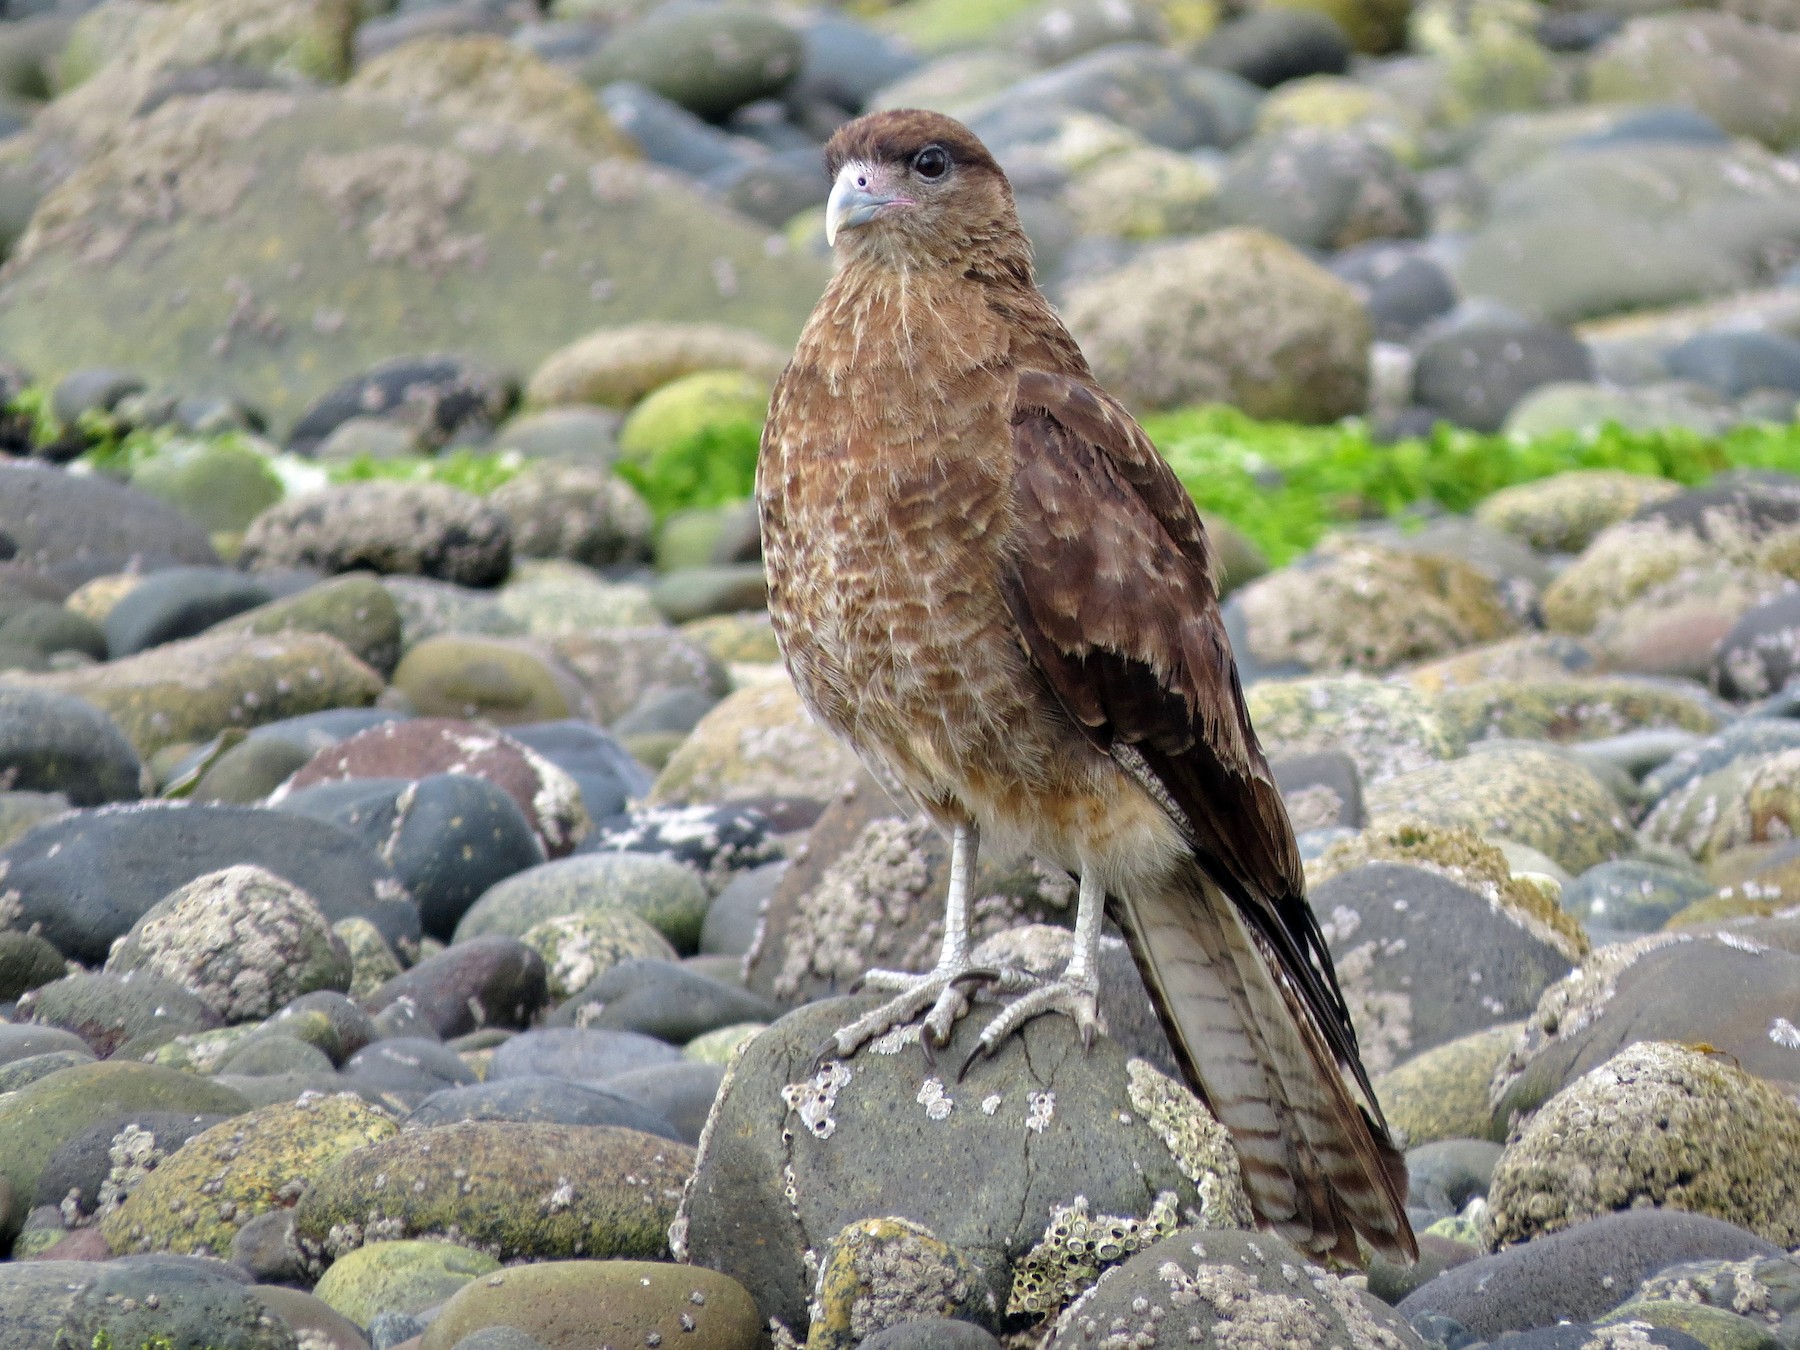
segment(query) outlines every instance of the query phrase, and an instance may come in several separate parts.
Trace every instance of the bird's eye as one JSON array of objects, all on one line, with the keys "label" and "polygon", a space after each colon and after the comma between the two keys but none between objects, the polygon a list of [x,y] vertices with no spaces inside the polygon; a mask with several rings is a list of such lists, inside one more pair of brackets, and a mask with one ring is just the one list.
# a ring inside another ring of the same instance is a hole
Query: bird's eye
[{"label": "bird's eye", "polygon": [[930,181],[943,177],[950,167],[950,157],[942,147],[935,145],[930,145],[918,152],[913,161],[913,168],[920,177]]}]

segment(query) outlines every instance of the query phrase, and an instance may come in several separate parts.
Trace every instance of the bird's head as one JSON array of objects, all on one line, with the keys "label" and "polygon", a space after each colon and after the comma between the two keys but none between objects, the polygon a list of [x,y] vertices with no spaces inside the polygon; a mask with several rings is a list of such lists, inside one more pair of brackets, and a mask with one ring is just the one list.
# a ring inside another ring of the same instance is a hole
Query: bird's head
[{"label": "bird's head", "polygon": [[833,184],[827,206],[827,239],[842,256],[917,265],[965,263],[978,253],[1000,246],[1024,246],[1009,184],[993,157],[966,125],[941,114],[918,110],[889,110],[866,115],[839,128],[825,148],[826,167]]}]

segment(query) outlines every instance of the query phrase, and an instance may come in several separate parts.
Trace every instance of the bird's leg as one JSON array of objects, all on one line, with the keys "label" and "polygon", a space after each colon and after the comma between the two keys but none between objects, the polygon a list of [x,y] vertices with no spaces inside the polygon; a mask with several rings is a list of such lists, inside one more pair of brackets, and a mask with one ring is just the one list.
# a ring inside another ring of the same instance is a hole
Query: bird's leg
[{"label": "bird's leg", "polygon": [[953,829],[944,941],[936,967],[925,975],[877,969],[864,973],[862,986],[899,991],[894,998],[836,1031],[827,1043],[824,1052],[845,1057],[870,1040],[912,1020],[929,1007],[920,1035],[928,1054],[932,1044],[945,1044],[956,1020],[969,1010],[968,985],[998,982],[1006,988],[1005,974],[975,968],[970,961],[970,899],[979,841],[978,830],[971,824],[959,824]]},{"label": "bird's leg", "polygon": [[1006,1038],[1034,1017],[1050,1012],[1060,1012],[1074,1019],[1085,1046],[1091,1047],[1096,1036],[1105,1030],[1098,1011],[1098,952],[1105,906],[1105,889],[1092,872],[1081,874],[1071,958],[1061,978],[1038,986],[1011,1003],[984,1028],[978,1042],[958,1073],[959,1080],[977,1058],[994,1052]]}]

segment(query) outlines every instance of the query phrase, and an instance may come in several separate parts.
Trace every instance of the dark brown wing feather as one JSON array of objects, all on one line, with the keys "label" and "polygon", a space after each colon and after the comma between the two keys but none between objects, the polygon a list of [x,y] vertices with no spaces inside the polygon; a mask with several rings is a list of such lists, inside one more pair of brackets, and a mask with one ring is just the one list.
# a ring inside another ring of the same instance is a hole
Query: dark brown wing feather
[{"label": "dark brown wing feather", "polygon": [[[1232,905],[1251,939],[1229,948],[1238,962],[1274,958],[1274,982],[1257,1003],[1264,1023],[1284,1003],[1296,1027],[1262,1029],[1240,986],[1259,972],[1221,971],[1253,1042],[1261,1048],[1275,1031],[1332,1082],[1339,1127],[1356,1135],[1346,1142],[1367,1182],[1361,1205],[1325,1193],[1310,1214],[1303,1198],[1291,1227],[1325,1229],[1322,1249],[1343,1253],[1350,1222],[1379,1248],[1408,1254],[1413,1241],[1404,1216],[1404,1172],[1383,1127],[1322,935],[1304,896],[1304,877],[1290,823],[1252,729],[1218,607],[1207,538],[1191,499],[1131,416],[1111,398],[1077,379],[1028,369],[1019,374],[1013,418],[1016,477],[1015,569],[1007,581],[1008,600],[1027,651],[1064,708],[1094,744],[1110,753],[1156,796],[1186,833],[1200,872]],[[1352,1075],[1367,1106],[1355,1104],[1338,1073]],[[1225,962],[1227,949],[1210,942],[1202,964]],[[1197,1058],[1190,1056],[1190,1074],[1204,1080]]]}]

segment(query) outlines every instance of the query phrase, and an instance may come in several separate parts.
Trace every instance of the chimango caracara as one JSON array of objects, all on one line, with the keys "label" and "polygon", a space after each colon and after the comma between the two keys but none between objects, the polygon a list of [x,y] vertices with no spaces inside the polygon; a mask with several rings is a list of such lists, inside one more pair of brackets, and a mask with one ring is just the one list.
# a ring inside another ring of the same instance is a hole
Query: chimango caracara
[{"label": "chimango caracara", "polygon": [[[772,615],[788,666],[807,706],[952,836],[944,949],[929,976],[873,971],[864,981],[900,993],[834,1036],[837,1054],[925,1013],[923,1034],[941,1045],[979,982],[1016,997],[983,1032],[979,1054],[1045,1011],[1070,1015],[1089,1041],[1097,1029],[1097,947],[1109,902],[1191,1084],[1233,1136],[1258,1216],[1308,1252],[1356,1261],[1358,1234],[1380,1253],[1412,1257],[1402,1160],[1387,1136],[1319,928],[1308,906],[1292,828],[1250,725],[1217,602],[1208,538],[1190,499],[1131,416],[1097,384],[1076,345],[1038,289],[1006,176],[971,131],[941,114],[890,110],[848,123],[829,142],[827,229],[841,263],[775,389],[757,480]],[[1056,982],[971,968],[968,905],[978,843],[983,838],[1051,860],[1080,878],[1072,960]]]}]

